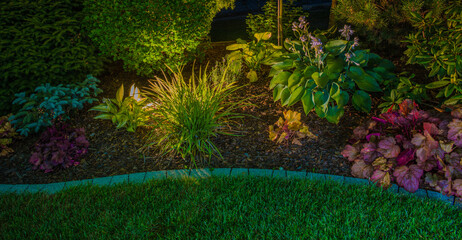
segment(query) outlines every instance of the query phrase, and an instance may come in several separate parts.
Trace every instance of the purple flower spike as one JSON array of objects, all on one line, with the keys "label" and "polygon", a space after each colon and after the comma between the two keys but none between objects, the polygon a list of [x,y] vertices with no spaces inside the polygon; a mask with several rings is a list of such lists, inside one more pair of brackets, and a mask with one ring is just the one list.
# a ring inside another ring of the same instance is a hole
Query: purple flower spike
[{"label": "purple flower spike", "polygon": [[344,28],[339,30],[339,31],[341,34],[341,36],[345,37],[347,41],[349,41],[351,36],[354,32],[351,28],[351,26],[349,25],[344,25]]},{"label": "purple flower spike", "polygon": [[304,16],[300,16],[298,20],[299,20],[300,23],[305,24],[306,22],[306,17]]},{"label": "purple flower spike", "polygon": [[292,25],[292,30],[295,31],[298,29],[298,26],[296,22],[293,22]]},{"label": "purple flower spike", "polygon": [[300,40],[303,42],[305,42],[309,39],[304,35],[300,37]]}]

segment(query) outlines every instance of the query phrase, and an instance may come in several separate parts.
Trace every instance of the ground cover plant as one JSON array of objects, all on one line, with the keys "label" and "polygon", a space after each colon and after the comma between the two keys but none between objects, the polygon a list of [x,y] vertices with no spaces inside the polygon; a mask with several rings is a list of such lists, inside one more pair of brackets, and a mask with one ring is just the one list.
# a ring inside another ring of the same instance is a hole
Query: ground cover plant
[{"label": "ground cover plant", "polygon": [[57,167],[67,168],[71,166],[75,166],[79,164],[78,159],[88,152],[89,143],[85,137],[85,130],[82,128],[77,129],[71,128],[67,123],[56,122],[52,126],[47,128],[41,135],[39,141],[35,144],[33,153],[29,161],[34,165],[33,169],[45,170],[45,173],[53,171]]},{"label": "ground cover plant", "polygon": [[416,192],[424,178],[431,186],[448,195],[462,196],[462,167],[460,163],[460,151],[458,147],[462,146],[460,141],[461,109],[454,110],[451,114],[454,118],[450,121],[433,117],[424,111],[418,110],[417,105],[411,100],[407,99],[400,104],[398,111],[391,111],[381,114],[379,118],[374,117],[366,126],[360,126],[355,129],[351,141],[352,145],[347,145],[341,153],[355,164],[352,167],[352,174],[357,177],[370,179],[378,185],[387,188],[394,181],[409,192]]},{"label": "ground cover plant", "polygon": [[0,230],[6,239],[35,238],[85,238],[108,239],[124,238],[143,239],[149,238],[176,239],[253,239],[266,238],[270,239],[285,238],[289,239],[350,238],[396,239],[409,238],[438,238],[459,239],[461,235],[461,210],[434,200],[425,200],[409,196],[401,196],[369,186],[343,185],[337,183],[290,179],[238,177],[215,177],[203,179],[176,179],[154,180],[144,184],[120,184],[109,187],[89,186],[73,188],[50,195],[44,193],[32,194],[0,194]]}]

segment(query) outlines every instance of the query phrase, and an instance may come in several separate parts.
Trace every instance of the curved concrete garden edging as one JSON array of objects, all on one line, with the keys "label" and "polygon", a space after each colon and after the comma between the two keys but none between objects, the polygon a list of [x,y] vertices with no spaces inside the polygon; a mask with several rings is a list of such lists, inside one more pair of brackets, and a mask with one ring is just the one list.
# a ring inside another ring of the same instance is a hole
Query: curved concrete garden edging
[{"label": "curved concrete garden edging", "polygon": [[[131,183],[143,183],[152,179],[175,178],[187,177],[200,178],[215,176],[260,176],[319,180],[331,180],[347,184],[372,184],[370,180],[342,176],[304,172],[280,170],[241,168],[220,168],[216,169],[203,169],[181,170],[175,170],[135,173],[108,177],[47,184],[0,184],[0,193],[6,193],[45,192],[51,194],[58,192],[69,187],[87,184],[100,185],[99,186],[120,184],[124,182]],[[423,198],[429,198],[436,199],[455,206],[462,208],[462,202],[456,202],[454,196],[448,197],[438,192],[421,189],[414,193],[410,193],[394,184],[387,190],[395,193],[405,195],[412,195]]]}]

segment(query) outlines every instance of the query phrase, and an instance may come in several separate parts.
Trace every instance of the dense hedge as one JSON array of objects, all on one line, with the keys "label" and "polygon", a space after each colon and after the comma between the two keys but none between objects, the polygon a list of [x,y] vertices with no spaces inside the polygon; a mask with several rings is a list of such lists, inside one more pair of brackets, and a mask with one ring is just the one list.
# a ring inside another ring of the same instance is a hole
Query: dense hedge
[{"label": "dense hedge", "polygon": [[128,70],[134,70],[140,75],[148,76],[155,70],[165,69],[166,66],[174,67],[180,63],[192,60],[197,52],[197,47],[210,31],[212,19],[221,7],[228,7],[220,0],[149,0],[86,0],[84,11],[86,15],[85,24],[88,28],[90,37],[99,47],[102,52],[116,60],[124,60],[124,67]]},{"label": "dense hedge", "polygon": [[82,12],[83,4],[82,0],[38,0],[34,1],[22,0],[1,0],[0,6],[0,113],[6,113],[12,111],[11,106],[15,93],[25,91],[31,92],[38,86],[46,82],[55,83],[69,83],[76,80],[81,81],[88,74],[96,74],[102,70],[102,60],[96,55],[96,50],[82,32],[81,22],[83,18]]}]

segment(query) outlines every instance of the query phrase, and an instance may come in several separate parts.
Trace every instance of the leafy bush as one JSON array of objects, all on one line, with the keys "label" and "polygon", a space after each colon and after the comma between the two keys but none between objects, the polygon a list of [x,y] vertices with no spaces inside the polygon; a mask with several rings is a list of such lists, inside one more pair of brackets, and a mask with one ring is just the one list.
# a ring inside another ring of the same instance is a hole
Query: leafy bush
[{"label": "leafy bush", "polygon": [[228,82],[225,76],[227,69],[223,72],[220,80],[215,82],[211,80],[206,68],[203,74],[199,73],[198,80],[192,75],[187,84],[179,68],[178,72],[173,72],[173,80],[162,80],[158,78],[154,81],[150,82],[150,87],[146,90],[146,94],[152,97],[151,101],[155,103],[150,113],[152,122],[148,126],[153,127],[148,135],[146,147],[157,146],[163,153],[179,153],[184,159],[187,155],[195,165],[195,159],[200,159],[214,155],[220,157],[221,155],[211,138],[219,134],[235,135],[234,131],[230,128],[236,124],[235,119],[243,117],[243,114],[235,113],[233,111],[238,108],[252,104],[246,103],[247,99],[238,100],[232,94],[245,86],[236,86],[235,82]]},{"label": "leafy bush", "polygon": [[85,132],[83,128],[79,128],[75,129],[70,127],[64,123],[56,123],[56,124],[46,129],[41,135],[37,143],[35,144],[34,151],[29,161],[34,165],[34,170],[38,168],[45,171],[45,173],[50,172],[56,167],[60,167],[67,168],[71,166],[75,166],[80,163],[76,161],[88,152],[89,143],[85,137]]},{"label": "leafy bush", "polygon": [[[278,8],[277,0],[269,0],[263,7],[263,13],[259,14],[248,14],[246,19],[247,31],[249,34],[249,36],[253,36],[257,33],[266,32],[271,32],[272,36],[277,36],[277,22],[278,24],[277,15],[277,6]],[[283,3],[283,10],[282,23],[283,34],[284,38],[288,37],[293,36],[293,32],[289,30],[292,22],[296,20],[298,16],[303,15],[308,16],[308,13],[304,13],[302,7],[295,7],[293,3],[297,0],[290,0]],[[273,38],[271,41],[274,43],[277,43],[277,38]]]},{"label": "leafy bush", "polygon": [[410,99],[415,101],[416,103],[420,103],[424,100],[428,100],[429,98],[426,91],[425,85],[416,83],[412,80],[415,76],[414,74],[408,75],[407,71],[399,74],[399,82],[393,83],[389,86],[390,90],[388,95],[385,95],[382,99],[384,102],[379,105],[378,108],[382,108],[382,113],[386,112],[390,110],[398,110],[398,106],[406,99]]},{"label": "leafy bush", "polygon": [[271,38],[271,32],[265,32],[263,33],[257,33],[253,36],[257,39],[248,43],[244,40],[238,39],[236,44],[233,44],[226,47],[227,50],[234,51],[226,56],[229,61],[244,62],[249,69],[249,71],[246,75],[250,82],[254,82],[258,80],[257,72],[261,69],[261,64],[268,65],[273,64],[276,59],[282,54],[279,50],[283,47],[277,46],[272,43],[264,42]]},{"label": "leafy bush", "polygon": [[124,60],[124,69],[135,70],[138,74],[149,76],[155,70],[165,69],[166,65],[172,67],[194,59],[199,43],[204,40],[210,30],[212,19],[221,7],[230,7],[225,1],[207,0],[172,0],[168,1],[160,0],[145,1],[119,0],[86,0],[84,11],[86,15],[84,22],[87,27],[91,38],[99,47],[103,54],[110,56],[115,60]]},{"label": "leafy bush", "polygon": [[430,116],[427,112],[417,109],[417,105],[412,101],[408,99],[399,104],[399,111],[392,111],[381,114],[379,118],[374,117],[367,125],[357,127],[350,142],[342,152],[343,156],[354,163],[352,167],[353,176],[361,178],[368,178],[379,186],[389,187],[393,181],[409,192],[415,192],[419,187],[425,172],[425,180],[432,186],[446,194],[462,197],[462,167],[460,162],[462,151],[461,131],[462,127],[462,109],[456,109],[450,114],[454,117],[451,122]]},{"label": "leafy bush", "polygon": [[55,84],[65,84],[82,79],[88,74],[96,74],[102,71],[103,63],[101,58],[97,56],[97,50],[91,43],[84,33],[81,24],[83,17],[82,11],[83,5],[82,0],[43,0],[39,1],[17,0],[8,0],[0,2],[0,63],[0,108],[0,112],[6,113],[16,110],[11,108],[14,94],[23,91],[30,93],[38,86],[47,82]]},{"label": "leafy bush", "polygon": [[65,121],[69,119],[68,115],[71,109],[82,109],[84,103],[91,103],[97,100],[96,98],[92,98],[91,96],[95,97],[103,91],[96,86],[101,81],[90,75],[88,75],[84,82],[78,83],[68,84],[65,86],[61,85],[53,86],[48,83],[41,85],[35,89],[35,93],[28,96],[23,92],[15,94],[16,98],[13,102],[13,104],[22,105],[22,108],[14,115],[9,118],[10,121],[21,135],[28,136],[32,128],[36,133],[41,129],[52,125],[54,120],[61,120]]},{"label": "leafy bush", "polygon": [[273,141],[277,141],[278,144],[284,142],[284,141],[288,143],[292,139],[292,144],[303,145],[299,140],[306,137],[313,138],[317,138],[317,136],[311,133],[306,125],[300,122],[301,117],[300,113],[289,110],[283,112],[285,120],[281,117],[279,119],[275,124],[276,128],[275,130],[273,125],[269,126],[269,138]]},{"label": "leafy bush", "polygon": [[411,12],[424,12],[431,8],[437,12],[442,12],[447,0],[407,0],[403,1],[385,0],[338,0],[336,6],[332,10],[337,22],[352,24],[355,28],[360,38],[375,48],[379,48],[384,50],[393,51],[393,48],[386,47],[390,45],[395,46],[395,50],[399,50],[398,46],[401,46],[401,41],[406,34],[413,30],[410,21]]},{"label": "leafy bush", "polygon": [[350,42],[350,38],[353,32],[347,24],[341,31],[346,40],[328,40],[324,35],[314,35],[308,31],[308,25],[304,17],[300,17],[299,23],[293,22],[293,29],[300,40],[287,40],[284,44],[289,53],[282,55],[280,62],[273,65],[270,74],[272,78],[269,89],[273,89],[273,95],[274,101],[281,100],[282,105],[290,106],[300,101],[303,105],[305,114],[309,113],[313,108],[319,117],[324,118],[333,123],[338,123],[344,112],[344,106],[348,104],[351,94],[353,106],[360,111],[369,112],[371,108],[371,98],[367,92],[382,92],[380,85],[387,85],[394,81],[396,77],[392,72],[394,68],[393,63],[367,50],[361,50],[356,47],[360,44],[357,38]]},{"label": "leafy bush", "polygon": [[138,126],[144,126],[147,119],[146,108],[149,107],[145,104],[147,99],[140,97],[139,90],[132,85],[129,97],[124,98],[124,89],[123,85],[118,89],[115,99],[104,99],[104,102],[101,104],[91,108],[90,111],[99,111],[103,113],[95,117],[95,119],[103,119],[112,120],[113,124],[117,124],[117,129],[124,127],[130,132],[135,132]]},{"label": "leafy bush", "polygon": [[408,48],[404,53],[409,57],[407,64],[419,64],[425,67],[429,71],[429,77],[437,76],[439,80],[425,85],[430,89],[440,89],[439,93],[435,96],[438,98],[443,98],[445,105],[454,105],[462,102],[462,91],[461,87],[462,77],[462,57],[460,53],[462,52],[462,2],[458,1],[448,5],[440,19],[434,10],[429,11],[425,16],[413,12],[411,20],[414,26],[417,30],[408,36],[404,42],[409,43]]},{"label": "leafy bush", "polygon": [[9,154],[13,152],[13,148],[12,150],[11,148],[7,146],[12,143],[13,138],[16,137],[17,133],[8,120],[8,116],[4,116],[0,117],[0,157],[9,155]]}]

